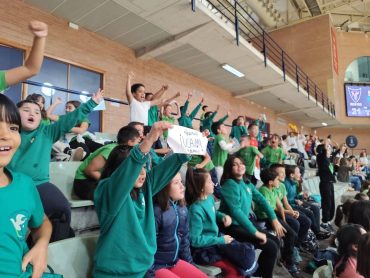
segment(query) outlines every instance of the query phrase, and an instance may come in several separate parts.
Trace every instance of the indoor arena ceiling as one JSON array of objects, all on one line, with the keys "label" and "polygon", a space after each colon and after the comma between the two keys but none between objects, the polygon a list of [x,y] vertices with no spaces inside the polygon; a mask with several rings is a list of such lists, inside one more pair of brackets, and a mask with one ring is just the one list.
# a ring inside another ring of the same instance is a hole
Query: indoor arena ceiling
[{"label": "indoor arena ceiling", "polygon": [[[273,109],[279,115],[286,115],[304,125],[311,127],[319,127],[323,121],[331,126],[339,123],[330,113],[318,103],[301,88],[297,89],[295,81],[288,77],[284,80],[282,71],[267,59],[265,68],[263,55],[247,41],[241,38],[239,47],[236,44],[234,26],[205,5],[206,1],[202,0],[197,1],[196,12],[191,12],[190,0],[40,0],[24,0],[29,4],[91,31],[132,48],[139,59],[156,59],[180,69],[194,76],[226,89],[232,93],[233,97],[250,100],[262,107]],[[221,68],[223,64],[230,64],[246,75],[239,79]]]}]

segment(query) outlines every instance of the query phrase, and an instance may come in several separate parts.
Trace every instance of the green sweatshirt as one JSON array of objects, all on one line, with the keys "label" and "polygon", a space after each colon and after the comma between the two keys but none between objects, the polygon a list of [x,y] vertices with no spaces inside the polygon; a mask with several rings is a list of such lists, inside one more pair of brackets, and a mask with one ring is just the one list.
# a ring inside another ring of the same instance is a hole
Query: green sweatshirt
[{"label": "green sweatshirt", "polygon": [[219,235],[219,231],[216,218],[220,223],[225,215],[217,210],[216,212],[214,199],[212,195],[208,195],[207,199],[203,200],[199,200],[194,203],[190,206],[188,211],[189,227],[190,234],[189,235],[191,246],[196,247],[206,247],[219,244],[225,244],[224,237]]},{"label": "green sweatshirt", "polygon": [[[215,111],[207,118],[205,118],[201,121],[202,127],[201,131],[208,129],[210,133],[210,137],[214,137],[214,135],[211,129],[211,125],[212,127],[214,117],[217,115],[217,111]],[[225,115],[225,116],[217,121],[217,122],[224,123],[225,121],[228,117],[228,115]]]},{"label": "green sweatshirt", "polygon": [[183,163],[187,161],[188,157],[182,154],[175,154],[171,156],[147,173],[146,180],[143,189],[139,192],[137,201],[133,200],[130,194],[139,175],[149,156],[141,152],[138,146],[135,146],[129,155],[113,173],[110,177],[100,181],[94,195],[94,201],[101,228],[94,261],[94,278],[111,277],[143,277],[154,261],[154,255],[156,251],[156,231],[152,198],[156,194],[167,185],[180,169]]},{"label": "green sweatshirt", "polygon": [[148,112],[148,126],[152,126],[154,123],[158,121],[158,107],[156,104],[155,106],[151,106]]},{"label": "green sweatshirt", "polygon": [[0,71],[0,92],[4,91],[7,87],[5,76],[5,71]]},{"label": "green sweatshirt", "polygon": [[231,138],[235,138],[240,142],[241,137],[244,135],[248,135],[248,132],[246,127],[244,126],[232,126],[231,132],[230,135]]},{"label": "green sweatshirt", "polygon": [[193,129],[192,122],[201,107],[201,103],[198,104],[190,114],[188,117],[186,114],[189,104],[189,101],[187,100],[184,105],[180,110],[181,116],[178,120],[180,126],[182,126]]},{"label": "green sweatshirt", "polygon": [[38,128],[32,131],[21,130],[21,143],[18,149],[14,155],[8,167],[12,171],[24,173],[32,178],[36,185],[40,185],[49,181],[49,168],[52,145],[73,128],[76,124],[79,121],[86,117],[93,109],[97,104],[91,99],[72,112],[62,116],[60,116],[58,121],[50,125],[40,124]]},{"label": "green sweatshirt", "polygon": [[221,191],[223,197],[221,200],[220,211],[228,215],[230,215],[233,220],[232,224],[241,226],[248,232],[253,235],[255,234],[257,230],[253,224],[249,219],[249,215],[251,211],[252,201],[262,206],[264,211],[267,213],[269,219],[272,220],[276,219],[276,215],[275,213],[262,195],[258,191],[253,184],[246,184],[243,180],[237,181],[232,179],[228,179],[222,184]]}]

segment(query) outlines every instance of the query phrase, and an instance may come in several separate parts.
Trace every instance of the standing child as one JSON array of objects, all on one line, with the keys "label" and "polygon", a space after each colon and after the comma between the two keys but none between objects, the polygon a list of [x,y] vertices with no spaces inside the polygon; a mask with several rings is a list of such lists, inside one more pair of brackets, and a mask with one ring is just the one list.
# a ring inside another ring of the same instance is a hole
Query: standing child
[{"label": "standing child", "polygon": [[27,174],[31,177],[37,186],[44,208],[46,215],[51,215],[55,214],[62,215],[64,214],[68,223],[70,223],[71,217],[70,205],[68,201],[60,190],[54,185],[49,182],[49,173],[50,155],[53,144],[73,127],[79,121],[86,117],[100,101],[103,95],[103,91],[98,91],[89,101],[83,104],[76,110],[60,118],[58,122],[50,125],[40,125],[41,119],[41,113],[40,108],[36,102],[24,100],[17,104],[20,114],[22,123],[21,136],[22,141],[20,147],[14,155],[9,165],[9,169]]},{"label": "standing child", "polygon": [[[21,126],[21,120],[16,107],[6,96],[0,94],[0,141],[1,146],[0,169],[0,202],[1,206],[0,223],[0,232],[1,236],[0,245],[0,277],[20,277],[27,267],[27,274],[23,273],[24,277],[31,277],[30,263],[33,267],[33,278],[40,278],[47,265],[47,249],[51,233],[51,224],[45,216],[40,197],[31,178],[23,174],[6,169],[9,163],[20,144],[21,137],[19,133]],[[31,230],[31,235],[35,244],[31,250],[28,250],[26,239],[28,228]]]},{"label": "standing child", "polygon": [[207,276],[193,265],[193,261],[190,250],[189,237],[189,228],[187,219],[188,213],[185,203],[185,188],[181,180],[179,172],[165,188],[160,191],[154,198],[154,209],[157,239],[157,250],[154,257],[154,264],[149,273],[157,278],[184,277],[206,278]]},{"label": "standing child", "polygon": [[215,166],[217,175],[218,182],[220,182],[223,171],[223,167],[229,153],[231,154],[238,151],[239,146],[228,140],[226,127],[223,123],[219,122],[212,123],[212,132],[216,135],[213,146],[213,150],[212,161]]},{"label": "standing child", "polygon": [[238,116],[238,118],[236,120],[236,125],[233,125],[231,131],[230,136],[231,138],[235,138],[240,144],[241,141],[241,137],[243,136],[247,136],[248,134],[247,128],[245,126],[245,120],[244,116]]},{"label": "standing child", "polygon": [[204,121],[205,115],[208,111],[209,113],[209,109],[207,105],[203,105],[202,107],[202,111],[204,112],[201,113],[200,120],[200,128],[201,132],[203,130],[202,125],[203,119]]},{"label": "standing child", "polygon": [[231,225],[232,219],[227,215],[216,210],[213,195],[214,185],[208,172],[203,169],[197,169],[193,170],[189,167],[187,172],[186,181],[186,199],[189,206],[189,217],[190,239],[193,250],[194,261],[199,264],[213,265],[219,267],[224,271],[227,278],[249,276],[255,272],[257,265],[255,262],[255,254],[253,246],[235,241],[231,236],[220,234],[217,222],[222,226],[227,227]]},{"label": "standing child", "polygon": [[4,71],[0,71],[0,92],[4,91],[7,87],[16,84],[25,80],[37,74],[41,67],[43,61],[43,57],[46,40],[48,33],[48,27],[45,23],[38,21],[31,21],[29,24],[29,30],[33,33],[34,37],[33,44],[30,53],[23,66],[21,66]]},{"label": "standing child", "polygon": [[[179,114],[179,109],[178,105],[176,101],[171,102],[173,103],[168,103],[164,104],[163,109],[161,115],[161,120],[169,123],[173,125],[174,124],[176,123],[176,119],[172,114],[172,105],[175,104],[177,108],[177,114]],[[168,131],[165,131],[163,134],[164,139],[166,140],[168,136]]]},{"label": "standing child", "polygon": [[190,114],[187,111],[189,105],[189,101],[192,96],[192,93],[190,93],[189,92],[188,97],[184,105],[180,107],[180,111],[181,115],[179,119],[178,120],[180,126],[182,126],[193,129],[193,127],[192,122],[196,115],[200,109],[204,101],[203,97],[201,101],[197,106],[196,106]]},{"label": "standing child", "polygon": [[156,122],[150,132],[140,145],[131,148],[127,146],[118,146],[113,150],[108,159],[100,181],[94,195],[95,206],[101,227],[101,231],[96,250],[93,275],[95,278],[110,277],[143,277],[153,264],[156,250],[156,232],[152,197],[164,188],[173,178],[188,159],[187,155],[173,154],[151,170],[146,172],[145,165],[152,145],[171,125],[165,122]]},{"label": "standing child", "polygon": [[[217,114],[219,109],[219,104],[214,112],[209,111],[205,113],[204,118],[205,119],[201,120],[201,127],[200,131],[205,131],[203,130],[207,129],[211,132],[210,136],[213,137],[214,135],[211,128],[213,123],[214,123],[214,119]],[[217,121],[217,122],[222,123],[226,122],[225,121],[229,116],[229,111],[225,116]]]},{"label": "standing child", "polygon": [[[148,126],[152,126],[154,123],[158,121],[159,113],[161,107],[157,105],[152,105],[154,106],[151,106],[148,112]],[[160,99],[166,92],[168,89],[168,85],[163,85],[160,90],[159,90],[154,94],[150,92],[146,92],[145,95],[145,101],[151,101],[156,99]]]},{"label": "standing child", "polygon": [[273,134],[270,140],[270,144],[267,146],[262,150],[262,155],[263,153],[266,162],[266,166],[269,167],[273,164],[275,163],[282,164],[285,157],[285,155],[283,149],[279,147],[280,142],[280,138],[277,134]]},{"label": "standing child", "polygon": [[260,153],[257,147],[253,146],[250,145],[250,138],[246,136],[242,136],[241,139],[241,148],[238,152],[238,155],[243,158],[245,162],[246,172],[246,177],[250,180],[248,181],[252,181],[253,177],[254,170],[256,166],[256,159],[258,156],[261,160],[264,156],[261,152]]},{"label": "standing child", "polygon": [[[279,221],[286,231],[284,238],[283,236],[284,246],[282,252],[282,258],[288,271],[290,272],[293,277],[297,277],[299,275],[299,271],[297,267],[293,258],[294,247],[297,241],[297,234],[290,226],[286,221],[284,209],[276,193],[276,189],[279,185],[280,182],[278,173],[273,169],[267,168],[261,172],[261,177],[263,184],[259,190],[269,204],[271,208],[277,213]],[[268,220],[268,217],[264,210],[263,206],[256,204],[255,212],[259,220],[265,221]]]},{"label": "standing child", "polygon": [[[248,131],[250,142],[250,146],[256,147],[258,150],[259,146],[259,142],[257,136],[258,138],[259,132],[259,126],[255,122],[251,122],[248,127]],[[253,176],[252,174],[251,180],[252,184],[256,185],[257,184],[257,180],[260,180],[260,159],[257,155],[255,162],[255,167],[253,171]]]}]

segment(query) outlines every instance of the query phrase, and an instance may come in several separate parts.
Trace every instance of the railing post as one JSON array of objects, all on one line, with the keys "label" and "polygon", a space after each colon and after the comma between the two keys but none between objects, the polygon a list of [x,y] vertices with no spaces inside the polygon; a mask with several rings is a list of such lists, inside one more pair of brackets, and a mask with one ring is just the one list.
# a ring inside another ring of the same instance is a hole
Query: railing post
[{"label": "railing post", "polygon": [[284,82],[286,81],[286,77],[285,66],[285,62],[284,51],[282,51],[281,60],[282,58],[282,64],[283,78]]},{"label": "railing post", "polygon": [[306,76],[306,90],[308,94],[308,101],[309,99],[309,93],[310,95],[309,90],[309,79],[307,75]]},{"label": "railing post", "polygon": [[317,86],[315,83],[315,94],[316,106],[318,106],[318,102],[317,93]]},{"label": "railing post", "polygon": [[264,62],[266,68],[267,66],[267,59],[266,55],[267,57],[266,53],[267,55],[266,51],[265,36],[265,32],[264,29],[262,34],[263,38],[263,46]]},{"label": "railing post", "polygon": [[236,40],[237,46],[239,46],[239,22],[237,14],[237,0],[234,0],[234,10],[235,24]]},{"label": "railing post", "polygon": [[196,0],[191,0],[191,8],[194,13],[196,8],[196,2],[195,4]]},{"label": "railing post", "polygon": [[298,66],[297,63],[295,68],[296,72],[296,76],[297,90],[299,93],[299,81],[298,70]]}]

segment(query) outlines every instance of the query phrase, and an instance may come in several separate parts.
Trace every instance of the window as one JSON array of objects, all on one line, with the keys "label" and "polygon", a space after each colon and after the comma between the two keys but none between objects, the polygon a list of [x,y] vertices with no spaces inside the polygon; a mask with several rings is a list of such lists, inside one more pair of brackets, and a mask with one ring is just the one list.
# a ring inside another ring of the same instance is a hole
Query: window
[{"label": "window", "polygon": [[[39,83],[40,86],[28,85],[28,94],[37,93],[42,94],[45,98],[45,108],[52,104],[52,100],[57,97],[61,97],[63,104],[70,100],[77,100],[81,102],[85,102],[90,98],[83,95],[93,93],[102,87],[102,74],[53,59],[45,57],[40,73],[29,80]],[[90,125],[89,130],[90,132],[101,131],[101,111],[93,111],[89,116]],[[42,86],[43,84],[55,86],[60,88],[80,92],[78,93],[69,93],[62,91],[52,89]],[[61,105],[52,113],[59,115],[65,114],[65,105]]]},{"label": "window", "polygon": [[370,57],[368,56],[362,56],[353,61],[347,68],[345,74],[345,82],[354,83],[366,83],[370,82]]},{"label": "window", "polygon": [[[1,70],[5,70],[16,67],[20,66],[23,64],[24,54],[24,50],[4,45],[0,45],[0,68]],[[21,99],[22,88],[22,84],[18,84],[8,88],[4,93],[6,95],[15,103],[19,102]]]}]

